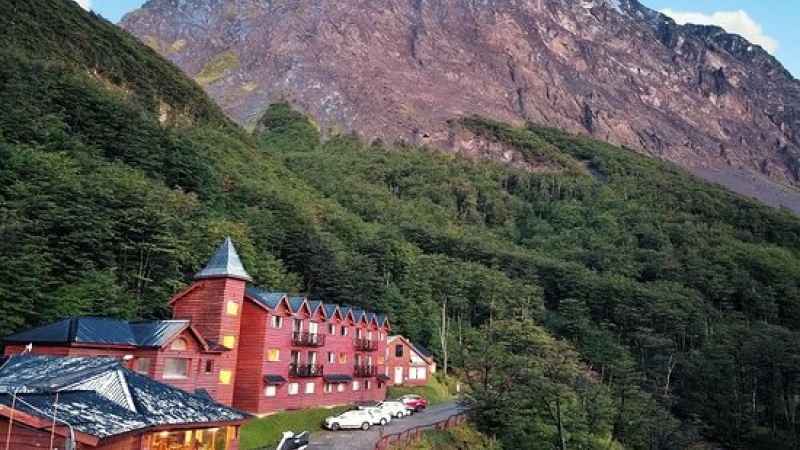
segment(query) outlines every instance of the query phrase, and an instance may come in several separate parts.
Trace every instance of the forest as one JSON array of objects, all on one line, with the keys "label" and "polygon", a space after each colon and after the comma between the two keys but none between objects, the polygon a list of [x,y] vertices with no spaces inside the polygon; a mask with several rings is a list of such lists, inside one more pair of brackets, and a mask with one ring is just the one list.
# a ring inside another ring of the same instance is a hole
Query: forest
[{"label": "forest", "polygon": [[695,178],[675,166],[643,157],[630,150],[531,124],[516,127],[476,117],[456,119],[458,128],[519,151],[533,168],[526,171],[488,162],[477,162],[401,143],[361,142],[358,136],[320,129],[285,103],[270,104],[253,134],[236,126],[179,70],[111,24],[69,2],[0,0],[0,38],[6,44],[0,51],[0,217],[0,335],[74,314],[134,318],[167,318],[169,298],[187,284],[225,236],[232,236],[255,283],[262,288],[287,291],[389,313],[394,329],[435,350],[441,366],[470,385],[471,422],[507,449],[677,449],[717,444],[730,448],[797,449],[800,376],[800,220],[786,212],[772,209]]}]

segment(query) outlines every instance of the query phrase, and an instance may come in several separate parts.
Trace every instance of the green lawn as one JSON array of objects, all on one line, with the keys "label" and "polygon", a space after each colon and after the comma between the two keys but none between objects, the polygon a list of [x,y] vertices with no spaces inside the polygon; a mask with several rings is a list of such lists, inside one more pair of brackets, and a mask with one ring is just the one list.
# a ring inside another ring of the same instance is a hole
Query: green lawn
[{"label": "green lawn", "polygon": [[285,412],[275,414],[259,419],[255,419],[242,427],[241,432],[240,449],[245,450],[257,449],[270,446],[274,448],[279,441],[284,431],[290,431],[297,432],[306,430],[312,432],[320,430],[322,422],[325,417],[336,414],[347,409],[346,405],[341,407],[311,409]]},{"label": "green lawn", "polygon": [[419,394],[428,400],[429,404],[435,404],[453,400],[455,396],[448,387],[448,383],[454,385],[455,381],[449,379],[447,383],[441,381],[442,377],[438,373],[433,376],[429,377],[427,386],[415,387],[396,387],[392,386],[388,387],[388,397],[393,399],[405,394]]}]

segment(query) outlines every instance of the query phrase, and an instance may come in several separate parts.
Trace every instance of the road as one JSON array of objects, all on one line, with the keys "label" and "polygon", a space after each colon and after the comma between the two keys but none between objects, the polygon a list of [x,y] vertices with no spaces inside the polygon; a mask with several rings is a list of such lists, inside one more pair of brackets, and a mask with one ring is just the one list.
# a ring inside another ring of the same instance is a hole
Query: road
[{"label": "road", "polygon": [[[326,431],[314,433],[311,438],[308,450],[373,450],[376,442],[381,436],[380,426],[373,426],[368,431],[358,430]],[[446,419],[462,410],[461,406],[454,401],[430,406],[422,412],[400,419],[394,419],[382,429],[383,435],[397,433],[420,426],[426,426]]]}]

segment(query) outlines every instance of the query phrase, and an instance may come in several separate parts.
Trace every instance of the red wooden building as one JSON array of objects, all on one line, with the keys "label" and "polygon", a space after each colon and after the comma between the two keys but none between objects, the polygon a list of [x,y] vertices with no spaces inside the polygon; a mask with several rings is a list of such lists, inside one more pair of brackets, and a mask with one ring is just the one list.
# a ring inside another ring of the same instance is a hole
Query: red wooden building
[{"label": "red wooden building", "polygon": [[436,364],[431,353],[423,347],[414,344],[406,338],[399,335],[389,336],[387,345],[389,353],[388,362],[388,373],[392,383],[395,385],[410,386],[423,386],[427,385],[428,378],[435,372]]},{"label": "red wooden building", "polygon": [[383,400],[386,394],[387,370],[387,339],[390,326],[387,316],[353,308],[261,290],[248,284],[251,280],[230,240],[226,239],[204,269],[195,275],[195,282],[170,300],[174,321],[126,322],[112,319],[72,318],[6,337],[6,354],[20,353],[25,345],[33,343],[32,353],[58,355],[131,356],[128,363],[130,368],[171,385],[189,391],[203,390],[220,403],[258,414],[290,409],[346,404],[358,401]]}]

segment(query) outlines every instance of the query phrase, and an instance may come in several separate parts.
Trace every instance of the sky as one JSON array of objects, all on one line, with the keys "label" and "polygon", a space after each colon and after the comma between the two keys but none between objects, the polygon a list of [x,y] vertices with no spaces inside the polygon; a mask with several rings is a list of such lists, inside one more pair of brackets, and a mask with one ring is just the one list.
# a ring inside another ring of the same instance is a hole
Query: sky
[{"label": "sky", "polygon": [[[714,24],[720,26],[729,32],[742,35],[750,41],[761,46],[777,58],[796,78],[800,78],[800,46],[795,44],[800,36],[797,23],[800,16],[800,1],[796,0],[640,0],[644,5],[664,13],[680,23]],[[145,0],[75,0],[85,8],[90,8],[112,22],[117,23],[123,15],[141,6]]]}]

